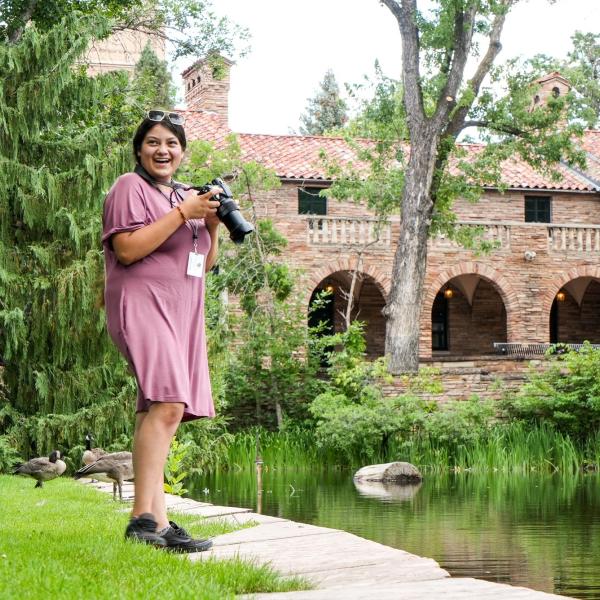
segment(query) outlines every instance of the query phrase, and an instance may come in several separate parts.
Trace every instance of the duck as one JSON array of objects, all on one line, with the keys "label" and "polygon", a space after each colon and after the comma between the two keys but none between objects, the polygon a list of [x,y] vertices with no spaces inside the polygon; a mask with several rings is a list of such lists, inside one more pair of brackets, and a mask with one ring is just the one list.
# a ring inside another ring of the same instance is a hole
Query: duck
[{"label": "duck", "polygon": [[13,470],[13,474],[19,474],[31,477],[37,481],[35,488],[41,488],[44,481],[48,481],[57,478],[65,472],[66,468],[66,463],[62,460],[60,451],[54,449],[48,457],[42,457],[34,458],[26,462],[16,466]]},{"label": "duck", "polygon": [[107,479],[113,483],[113,500],[116,500],[116,493],[118,488],[119,498],[122,502],[122,485],[125,480],[133,480],[134,474],[133,469],[132,452],[123,451],[119,452],[105,454],[93,462],[79,469],[74,475],[75,479],[92,476],[106,481]]},{"label": "duck", "polygon": [[91,464],[97,460],[102,456],[107,454],[107,452],[101,448],[92,448],[92,442],[94,438],[91,433],[87,433],[85,437],[85,445],[86,449],[82,456],[82,462],[84,466]]}]

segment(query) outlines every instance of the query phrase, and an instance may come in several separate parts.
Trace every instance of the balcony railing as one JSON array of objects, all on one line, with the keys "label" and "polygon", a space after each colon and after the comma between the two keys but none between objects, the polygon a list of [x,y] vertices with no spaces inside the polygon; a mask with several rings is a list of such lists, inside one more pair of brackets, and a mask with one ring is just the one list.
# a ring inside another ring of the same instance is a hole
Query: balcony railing
[{"label": "balcony railing", "polygon": [[[544,229],[547,233],[547,252],[554,253],[600,254],[600,225],[574,225],[518,222],[514,221],[460,221],[457,226],[475,229],[482,228],[481,239],[494,245],[496,251],[510,251],[512,241],[521,237],[532,238],[531,250],[537,250],[535,244],[544,244]],[[364,246],[368,244],[381,249],[391,247],[391,223],[384,224],[373,218],[352,218],[321,216],[308,216],[306,220],[307,243],[311,245],[328,246],[336,245],[347,246]],[[430,248],[434,250],[460,250],[462,245],[442,235],[437,235],[429,240]]]},{"label": "balcony railing", "polygon": [[[511,224],[502,222],[484,222],[462,221],[457,224],[460,227],[474,229],[478,228],[482,229],[480,239],[493,243],[496,249],[509,250],[511,243]],[[455,241],[448,238],[443,234],[439,234],[430,240],[430,244],[432,248],[444,249],[445,248],[459,249],[463,246]]]},{"label": "balcony railing", "polygon": [[600,226],[582,225],[572,225],[568,226],[556,225],[550,225],[548,228],[548,250],[556,252],[600,253]]},{"label": "balcony railing", "polygon": [[367,218],[350,218],[319,216],[311,216],[306,219],[307,243],[311,245],[332,246],[330,245],[361,246],[371,245],[380,248],[390,247],[391,242],[391,228],[389,223],[383,223],[377,219]]}]

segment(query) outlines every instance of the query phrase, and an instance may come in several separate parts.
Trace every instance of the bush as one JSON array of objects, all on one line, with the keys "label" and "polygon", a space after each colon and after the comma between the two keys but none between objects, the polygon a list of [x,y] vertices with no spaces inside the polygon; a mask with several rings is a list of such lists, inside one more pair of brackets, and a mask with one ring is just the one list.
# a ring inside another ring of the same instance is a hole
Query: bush
[{"label": "bush", "polygon": [[579,352],[572,351],[562,354],[553,353],[549,367],[542,372],[531,370],[526,384],[516,393],[507,395],[502,403],[508,417],[531,423],[548,425],[580,441],[586,441],[598,431],[600,423],[600,351],[594,349],[587,341]]}]

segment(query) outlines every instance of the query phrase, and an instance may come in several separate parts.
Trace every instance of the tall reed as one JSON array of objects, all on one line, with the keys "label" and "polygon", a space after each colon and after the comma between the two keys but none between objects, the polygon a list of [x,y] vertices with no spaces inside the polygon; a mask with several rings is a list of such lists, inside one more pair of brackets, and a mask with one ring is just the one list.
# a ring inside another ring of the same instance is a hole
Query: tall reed
[{"label": "tall reed", "polygon": [[[456,444],[440,441],[430,436],[416,436],[410,439],[390,439],[386,448],[377,454],[371,454],[369,462],[408,461],[429,472],[457,471],[464,470],[483,472],[495,471],[516,473],[539,472],[554,472],[573,473],[586,468],[597,468],[600,463],[600,433],[582,445],[575,444],[571,438],[545,425],[533,426],[517,422],[508,424],[499,424],[490,429],[483,435],[468,443]],[[330,449],[317,446],[312,431],[304,429],[276,432],[256,428],[234,434],[232,443],[228,446],[226,462],[215,467],[247,468],[252,466],[258,456],[268,467],[279,468],[348,467],[356,468],[365,465],[365,454],[359,453],[353,456],[341,455]]]}]

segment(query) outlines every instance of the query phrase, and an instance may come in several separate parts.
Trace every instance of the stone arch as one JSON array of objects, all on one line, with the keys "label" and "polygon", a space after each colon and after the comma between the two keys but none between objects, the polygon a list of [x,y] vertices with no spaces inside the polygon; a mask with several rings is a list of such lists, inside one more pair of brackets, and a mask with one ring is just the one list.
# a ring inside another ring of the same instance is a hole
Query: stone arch
[{"label": "stone arch", "polygon": [[[323,280],[337,272],[342,271],[352,271],[356,270],[356,260],[350,259],[339,259],[332,262],[328,265],[309,273],[304,291],[303,304],[308,306],[313,291]],[[385,274],[378,268],[372,264],[364,263],[361,267],[360,272],[371,277],[374,284],[382,295],[385,301],[387,301],[391,285],[391,277]]]},{"label": "stone arch", "polygon": [[[365,323],[365,329],[366,355],[371,358],[375,358],[384,354],[386,320],[382,312],[386,302],[386,291],[380,280],[374,278],[380,274],[376,268],[361,268],[358,272],[361,276],[354,289],[352,310],[350,316],[350,320],[359,319]],[[353,273],[357,270],[347,261],[336,261],[336,263],[312,273],[308,285],[310,294],[305,305],[308,311],[314,293],[321,289],[331,289],[331,297],[317,311],[309,317],[309,325],[311,320],[315,319],[314,326],[317,322],[326,323],[326,330],[333,332],[344,331],[348,294],[351,287]]]},{"label": "stone arch", "polygon": [[543,296],[542,305],[544,315],[549,315],[555,297],[559,290],[572,280],[582,277],[590,277],[600,281],[600,267],[592,265],[580,265],[573,268],[562,274],[559,273]]},{"label": "stone arch", "polygon": [[501,297],[506,311],[507,329],[507,336],[509,341],[514,338],[516,327],[515,319],[519,312],[519,305],[518,296],[508,278],[490,266],[472,261],[468,261],[441,272],[435,278],[428,286],[421,312],[422,331],[430,330],[429,322],[434,300],[439,290],[450,280],[461,275],[476,274],[492,283]]}]

